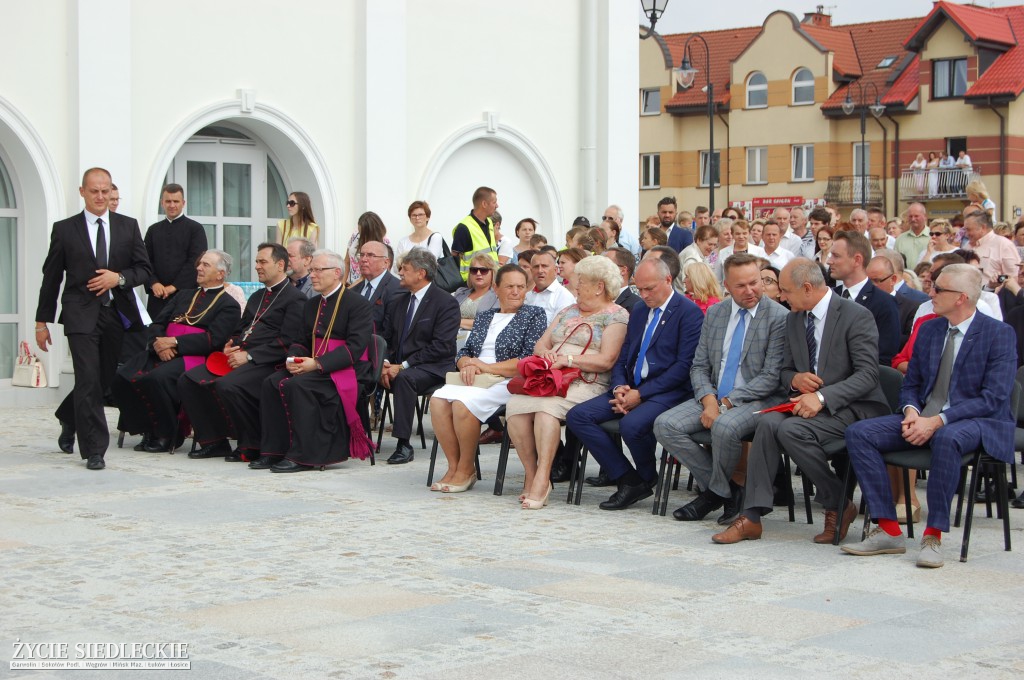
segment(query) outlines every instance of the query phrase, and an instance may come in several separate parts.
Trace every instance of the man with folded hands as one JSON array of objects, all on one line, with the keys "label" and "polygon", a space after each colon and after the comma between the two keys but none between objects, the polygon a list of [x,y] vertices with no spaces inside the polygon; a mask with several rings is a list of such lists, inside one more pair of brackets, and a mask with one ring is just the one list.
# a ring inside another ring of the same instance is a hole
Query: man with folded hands
[{"label": "man with folded hands", "polygon": [[[177,381],[183,407],[190,419],[199,449],[188,454],[190,458],[224,457],[229,462],[253,460],[258,456],[261,432],[259,402],[262,382],[284,362],[292,337],[301,323],[301,309],[307,298],[297,287],[290,285],[287,276],[289,257],[287,249],[279,243],[263,243],[258,246],[255,268],[259,281],[266,286],[249,297],[243,316],[221,353],[214,353],[215,365],[203,364],[185,372]],[[238,439],[238,447],[232,452],[228,438]]]}]

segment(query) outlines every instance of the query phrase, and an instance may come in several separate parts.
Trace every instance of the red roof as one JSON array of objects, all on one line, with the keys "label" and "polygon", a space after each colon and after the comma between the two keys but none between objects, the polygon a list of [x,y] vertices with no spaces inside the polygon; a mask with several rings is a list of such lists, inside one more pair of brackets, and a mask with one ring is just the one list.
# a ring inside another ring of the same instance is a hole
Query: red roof
[{"label": "red roof", "polygon": [[834,53],[833,64],[834,71],[841,77],[859,77],[863,71],[858,55],[859,46],[855,46],[853,35],[850,30],[853,26],[832,27],[801,24],[800,29],[826,49]]},{"label": "red roof", "polygon": [[[1024,47],[1016,44],[999,57],[994,62],[965,94],[966,98],[1002,96],[1011,96],[1015,98],[1024,91]],[[993,9],[1004,15],[1015,34],[1024,36],[1024,6]]]},{"label": "red roof", "polygon": [[1004,11],[1018,8],[987,8],[940,1],[935,3],[931,12],[921,20],[906,40],[907,47],[916,51],[920,49],[924,41],[944,18],[951,20],[967,35],[972,42],[988,42],[1008,46],[1016,46],[1017,40]]},{"label": "red roof", "polygon": [[[714,86],[714,98],[717,105],[728,105],[730,97],[731,64],[761,31],[761,26],[705,32],[699,34],[707,41],[712,60],[711,67],[711,79]],[[665,105],[666,110],[676,108],[702,107],[706,105],[707,95],[701,90],[706,82],[705,50],[701,40],[697,39],[690,42],[690,54],[691,64],[700,71],[693,86],[685,90],[679,90]],[[682,63],[684,46],[692,34],[685,33],[662,36],[671,51],[673,65],[677,67]]]},{"label": "red roof", "polygon": [[[912,18],[847,25],[842,28],[852,39],[863,75],[856,79],[864,87],[864,102],[866,106],[874,103],[875,94],[888,106],[896,104],[908,105],[917,94],[919,77],[914,56],[903,47],[902,40],[919,20]],[[850,87],[843,83],[822,106],[822,110],[828,112],[840,109]],[[852,87],[851,98],[856,102],[860,103],[858,87]],[[889,67],[877,68],[882,61],[890,57],[894,58]],[[898,97],[892,90],[897,83],[901,85]]]}]

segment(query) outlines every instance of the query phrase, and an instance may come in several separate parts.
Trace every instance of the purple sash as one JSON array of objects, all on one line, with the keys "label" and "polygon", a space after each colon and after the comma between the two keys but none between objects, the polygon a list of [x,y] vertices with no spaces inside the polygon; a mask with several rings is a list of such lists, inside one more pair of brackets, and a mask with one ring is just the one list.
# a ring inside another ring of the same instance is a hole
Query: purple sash
[{"label": "purple sash", "polygon": [[[202,333],[206,333],[205,329],[199,328],[185,324],[181,324],[176,322],[172,322],[166,327],[167,337],[174,337]],[[205,357],[201,356],[183,356],[185,368],[186,371],[196,367],[205,363]]]},{"label": "purple sash", "polygon": [[[356,404],[359,387],[356,377],[354,367],[350,366],[334,371],[330,375],[335,385],[341,401],[350,433],[349,448],[350,455],[361,460],[368,459],[375,449],[375,445],[367,435],[358,414]],[[347,347],[347,343],[343,340],[328,338],[326,342],[327,351],[332,351],[340,347]],[[359,360],[364,361],[368,360],[368,350],[364,350]]]}]

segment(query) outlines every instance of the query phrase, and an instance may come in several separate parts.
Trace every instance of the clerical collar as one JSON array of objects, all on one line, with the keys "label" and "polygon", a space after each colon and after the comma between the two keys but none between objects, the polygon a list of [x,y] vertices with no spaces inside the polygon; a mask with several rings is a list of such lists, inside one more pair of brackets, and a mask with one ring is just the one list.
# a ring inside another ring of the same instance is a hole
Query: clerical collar
[{"label": "clerical collar", "polygon": [[337,293],[340,288],[342,287],[342,283],[339,283],[331,292],[327,294],[322,296],[324,299],[328,299],[336,293]]},{"label": "clerical collar", "polygon": [[170,219],[172,218],[167,218],[165,217],[168,222],[173,224],[174,221],[176,221],[182,217],[183,217],[183,213],[179,214],[176,218]]},{"label": "clerical collar", "polygon": [[222,284],[217,286],[211,287],[203,287],[202,289],[204,293],[208,293],[211,291],[217,290],[222,288],[225,286]]},{"label": "clerical collar", "polygon": [[278,288],[283,284],[289,280],[287,276],[285,276],[276,284],[271,285],[267,285],[266,288],[268,291],[272,291]]}]

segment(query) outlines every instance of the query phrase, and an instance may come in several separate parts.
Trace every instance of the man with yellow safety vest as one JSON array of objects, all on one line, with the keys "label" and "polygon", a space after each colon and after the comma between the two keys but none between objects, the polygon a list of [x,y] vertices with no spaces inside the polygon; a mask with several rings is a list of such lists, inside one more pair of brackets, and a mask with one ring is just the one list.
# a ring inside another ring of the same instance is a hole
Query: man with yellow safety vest
[{"label": "man with yellow safety vest", "polygon": [[452,239],[452,253],[460,260],[460,269],[463,281],[467,281],[471,262],[476,255],[487,254],[498,263],[497,241],[492,216],[497,211],[498,205],[496,191],[488,187],[483,186],[476,189],[473,195],[473,210],[454,227]]}]

